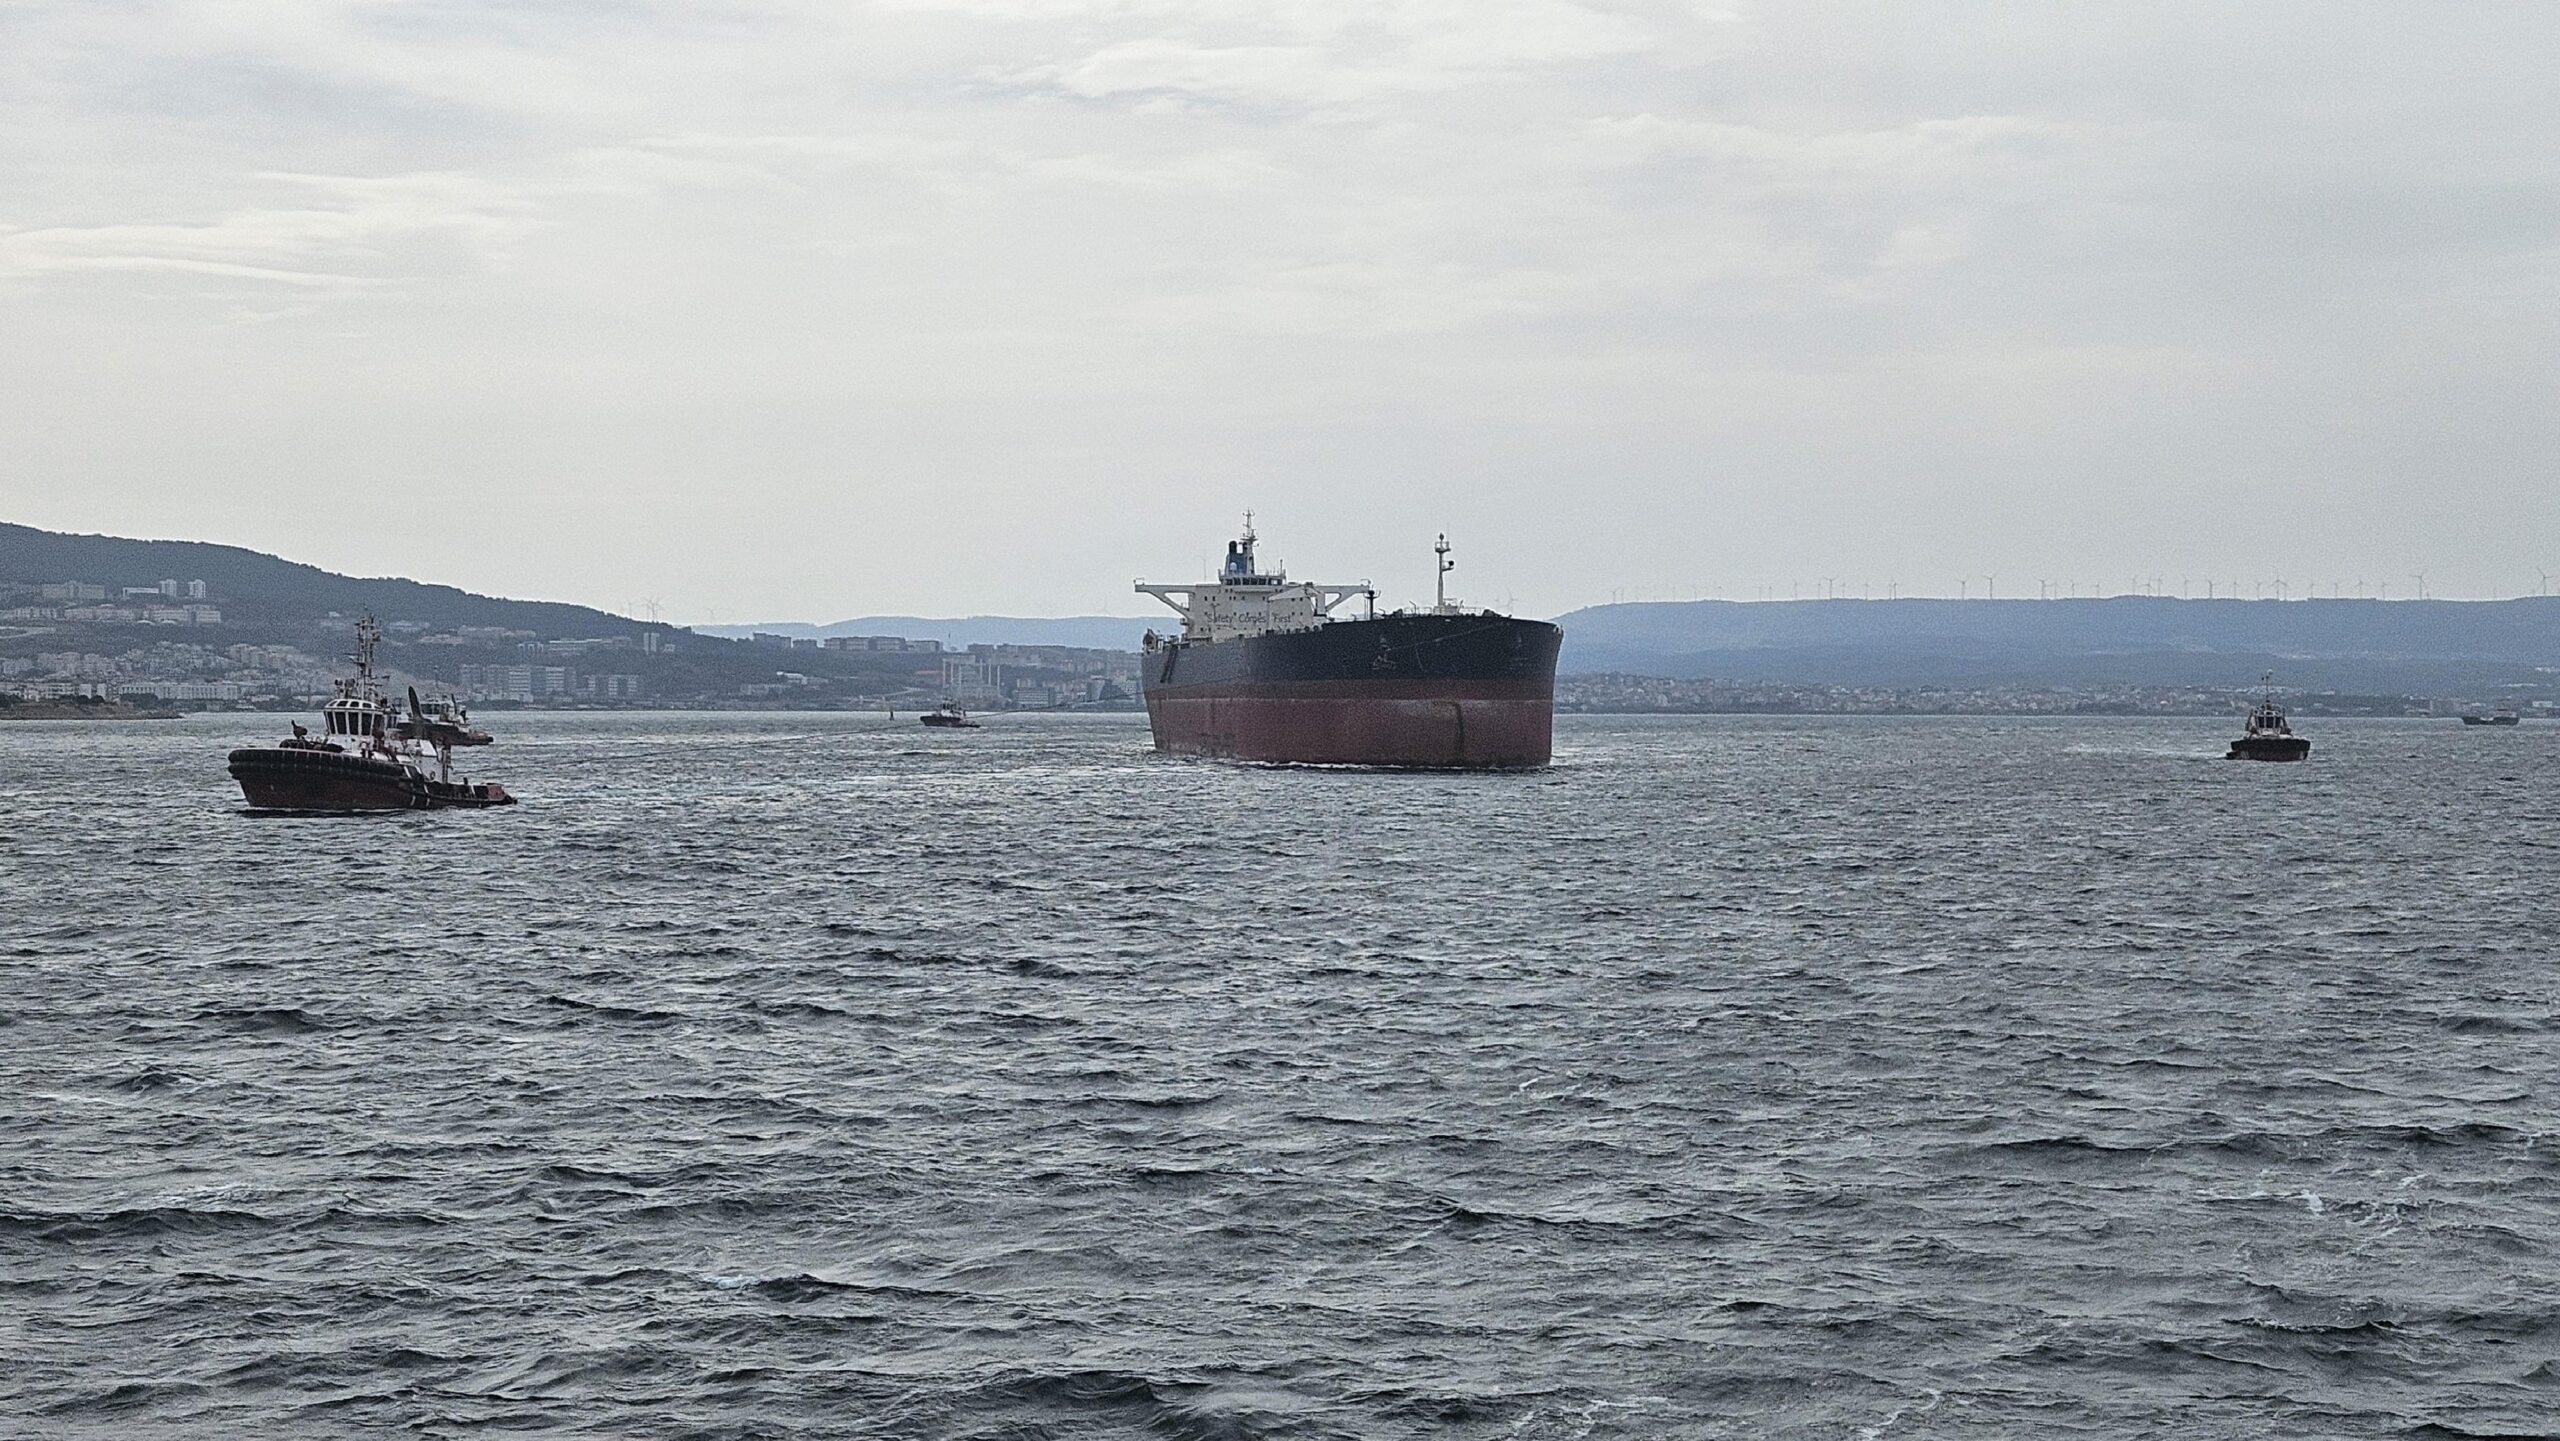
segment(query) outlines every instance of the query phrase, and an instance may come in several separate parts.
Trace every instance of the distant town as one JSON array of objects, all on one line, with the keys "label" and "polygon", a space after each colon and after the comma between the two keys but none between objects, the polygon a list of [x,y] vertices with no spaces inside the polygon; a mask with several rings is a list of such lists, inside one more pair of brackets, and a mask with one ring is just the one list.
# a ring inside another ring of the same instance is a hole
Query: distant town
[{"label": "distant town", "polygon": [[[1137,703],[1139,657],[1135,652],[1060,646],[984,644],[947,648],[938,640],[881,635],[810,638],[764,633],[737,642],[660,626],[607,635],[550,635],[517,627],[449,625],[381,616],[389,683],[483,705],[919,707],[948,699],[982,709],[1127,708]],[[357,615],[330,610],[309,623],[312,638],[232,637],[249,626],[226,620],[220,597],[206,580],[168,578],[152,584],[113,586],[86,580],[0,583],[0,697],[18,701],[95,701],[224,709],[307,705],[327,696],[353,641]],[[676,663],[689,648],[716,660],[717,685],[698,683],[705,666]],[[693,676],[697,683],[670,686],[670,676]]]}]

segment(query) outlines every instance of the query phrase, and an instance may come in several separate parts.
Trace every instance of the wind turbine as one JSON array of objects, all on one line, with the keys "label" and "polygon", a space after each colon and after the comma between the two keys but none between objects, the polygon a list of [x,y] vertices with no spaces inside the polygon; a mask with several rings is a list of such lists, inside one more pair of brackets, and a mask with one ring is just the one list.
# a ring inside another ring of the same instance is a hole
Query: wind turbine
[{"label": "wind turbine", "polygon": [[1960,601],[1968,598],[1968,588],[1969,582],[1967,578],[1959,577],[1959,597]]},{"label": "wind turbine", "polygon": [[1996,576],[1987,574],[1984,577],[1986,584],[1986,599],[1996,600]]},{"label": "wind turbine", "polygon": [[2427,591],[2426,576],[2424,572],[2415,572],[2412,577],[2418,582],[2418,598],[2423,601],[2428,598]]}]

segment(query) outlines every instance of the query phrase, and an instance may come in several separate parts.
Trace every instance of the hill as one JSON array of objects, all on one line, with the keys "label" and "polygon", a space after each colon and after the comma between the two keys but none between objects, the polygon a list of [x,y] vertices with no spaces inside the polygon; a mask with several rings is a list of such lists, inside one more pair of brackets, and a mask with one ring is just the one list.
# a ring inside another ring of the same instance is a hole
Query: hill
[{"label": "hill", "polygon": [[2272,668],[2290,685],[2310,688],[2421,694],[2548,680],[2560,663],[2560,597],[2494,601],[2203,601],[2129,596],[2086,600],[1941,600],[1645,603],[1592,607],[1558,618],[1566,633],[1563,670],[1872,686],[2153,684],[2242,686]]},{"label": "hill", "polygon": [[[2271,668],[2291,687],[2387,694],[2460,694],[2560,679],[2560,597],[2491,601],[2197,601],[2134,596],[2085,600],[1942,600],[1640,603],[1586,608],[1558,618],[1566,632],[1563,671],[1877,687],[2134,685],[2244,687]],[[943,641],[1135,649],[1147,628],[1172,629],[1173,617],[862,617],[830,624],[674,628],[561,602],[508,600],[398,577],[355,578],[236,546],[68,534],[0,523],[0,588],[75,580],[110,588],[202,579],[223,616],[220,627],[26,625],[2,647],[15,656],[80,649],[110,655],[181,639],[203,645],[289,643],[318,656],[344,651],[341,617],[368,611],[394,627],[392,663],[449,682],[463,663],[573,662],[591,671],[638,673],[650,698],[731,696],[772,683],[784,668],[846,694],[887,694],[939,685],[938,661],[794,649],[787,659],[735,637],[759,630],[801,637],[873,633]],[[589,655],[566,642],[608,640],[610,649]],[[462,636],[463,629],[524,634]]]},{"label": "hill", "polygon": [[[566,603],[503,599],[398,577],[358,578],[235,546],[59,533],[0,523],[0,610],[24,607],[34,614],[0,627],[0,658],[23,682],[110,681],[132,691],[193,695],[207,682],[221,694],[295,694],[323,688],[351,645],[351,617],[370,612],[389,629],[381,660],[405,674],[449,686],[462,685],[465,666],[508,668],[505,688],[531,698],[837,704],[865,698],[933,693],[941,680],[938,659],[773,649]],[[105,588],[111,609],[121,587],[205,581],[206,602],[220,611],[216,624],[143,624],[76,616],[77,605],[44,599],[38,588],[67,581]],[[242,648],[282,648],[286,656],[241,657]]]},{"label": "hill", "polygon": [[503,599],[401,578],[356,578],[239,547],[200,542],[148,540],[53,532],[0,522],[0,580],[33,585],[75,579],[113,587],[153,584],[163,579],[202,580],[232,624],[299,626],[332,611],[350,615],[365,612],[443,627],[471,626],[528,630],[547,637],[654,631],[673,636],[677,627],[652,625],[573,604]]}]

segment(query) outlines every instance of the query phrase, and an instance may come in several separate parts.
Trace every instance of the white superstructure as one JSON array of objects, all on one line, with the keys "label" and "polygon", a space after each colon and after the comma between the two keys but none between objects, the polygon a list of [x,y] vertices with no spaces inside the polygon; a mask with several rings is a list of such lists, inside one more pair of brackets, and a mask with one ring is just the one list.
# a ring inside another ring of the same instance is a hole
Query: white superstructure
[{"label": "white superstructure", "polygon": [[1336,607],[1353,598],[1365,599],[1374,613],[1375,589],[1366,582],[1346,586],[1289,581],[1279,569],[1266,573],[1259,570],[1255,556],[1256,537],[1248,511],[1242,538],[1230,543],[1222,569],[1215,581],[1198,585],[1153,585],[1139,581],[1134,589],[1159,599],[1183,618],[1184,641],[1219,641],[1269,633],[1310,630],[1327,623]]},{"label": "white superstructure", "polygon": [[373,662],[382,632],[369,613],[356,622],[356,675],[335,680],[333,697],[323,706],[324,734],[312,740],[298,723],[294,727],[294,738],[283,743],[287,749],[351,750],[360,758],[398,766],[422,776],[430,775],[439,782],[454,782],[450,745],[441,740],[423,740],[419,733],[429,729],[413,688],[410,693],[411,725],[402,726],[392,705],[384,698]]},{"label": "white superstructure", "polygon": [[373,658],[382,632],[368,613],[356,621],[356,674],[335,680],[333,698],[323,707],[324,731],[327,741],[351,746],[367,757],[379,754],[387,757],[409,749],[395,734],[392,712],[382,697],[378,678],[373,671]]}]

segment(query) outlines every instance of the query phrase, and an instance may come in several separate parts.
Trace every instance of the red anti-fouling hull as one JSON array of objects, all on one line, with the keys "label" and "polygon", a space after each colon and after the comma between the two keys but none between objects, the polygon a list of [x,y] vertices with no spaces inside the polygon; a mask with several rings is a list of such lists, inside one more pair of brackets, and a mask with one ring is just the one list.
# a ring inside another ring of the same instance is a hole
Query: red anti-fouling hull
[{"label": "red anti-fouling hull", "polygon": [[1299,687],[1263,683],[1150,690],[1146,701],[1158,750],[1252,762],[1464,769],[1529,768],[1551,761],[1553,709],[1551,693],[1523,694],[1517,688],[1484,688],[1498,693],[1455,694],[1447,682],[1411,688],[1415,693],[1398,694],[1396,686],[1340,682]]}]

